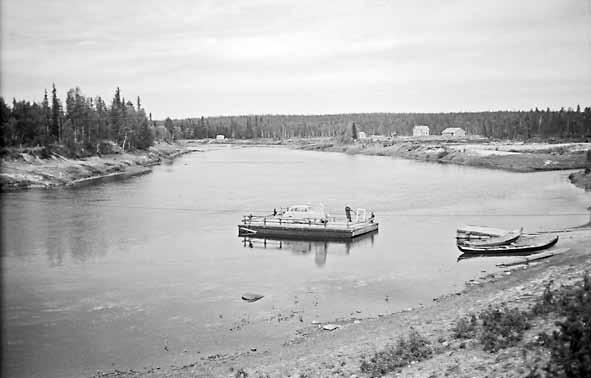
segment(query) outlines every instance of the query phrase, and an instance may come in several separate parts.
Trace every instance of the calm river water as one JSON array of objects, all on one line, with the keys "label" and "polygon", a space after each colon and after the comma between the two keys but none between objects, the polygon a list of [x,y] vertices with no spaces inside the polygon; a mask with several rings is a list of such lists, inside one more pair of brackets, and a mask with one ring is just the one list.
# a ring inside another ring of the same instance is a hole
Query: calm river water
[{"label": "calm river water", "polygon": [[[462,223],[514,228],[522,226],[528,231],[574,226],[586,222],[590,195],[568,183],[565,172],[522,174],[376,157],[300,151],[281,148],[216,146],[181,157],[172,164],[155,167],[154,173],[128,180],[72,189],[2,194],[2,359],[3,377],[76,377],[93,375],[96,371],[175,367],[213,354],[271,348],[294,336],[297,328],[319,321],[356,317],[368,318],[431,302],[433,297],[462,288],[463,282],[486,270],[494,270],[495,259],[470,259],[456,263],[455,228]],[[373,209],[380,224],[379,233],[349,244],[294,242],[247,247],[237,235],[237,225],[242,215],[251,212],[269,213],[277,206],[322,201],[334,214],[342,216],[344,205]],[[247,303],[239,298],[245,291],[266,295],[259,302]]]}]

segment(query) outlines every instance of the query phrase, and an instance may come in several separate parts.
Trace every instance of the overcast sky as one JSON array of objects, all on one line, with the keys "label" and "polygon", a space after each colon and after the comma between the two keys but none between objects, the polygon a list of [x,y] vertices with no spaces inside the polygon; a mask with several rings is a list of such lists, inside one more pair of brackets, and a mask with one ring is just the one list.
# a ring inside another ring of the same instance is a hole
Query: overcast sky
[{"label": "overcast sky", "polygon": [[129,100],[141,96],[144,107],[156,118],[235,114],[467,111],[591,105],[591,0],[570,0],[328,1],[295,0],[205,1],[148,1],[2,0],[1,91],[3,97],[41,101],[44,89],[54,82],[62,99],[69,88],[79,86],[86,96],[101,96],[110,102],[117,85]]}]

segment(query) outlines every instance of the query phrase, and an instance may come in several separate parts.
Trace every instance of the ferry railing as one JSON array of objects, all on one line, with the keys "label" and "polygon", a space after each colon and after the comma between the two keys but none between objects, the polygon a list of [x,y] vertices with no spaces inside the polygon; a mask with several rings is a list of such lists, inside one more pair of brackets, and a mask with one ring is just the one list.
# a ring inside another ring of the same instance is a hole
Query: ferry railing
[{"label": "ferry railing", "polygon": [[361,217],[358,215],[350,221],[346,217],[330,216],[323,218],[285,218],[280,215],[255,215],[251,214],[243,216],[242,220],[242,224],[247,225],[253,224],[274,225],[302,225],[327,227],[327,225],[335,226],[343,226],[347,228],[356,225],[370,223],[374,223],[374,218]]}]

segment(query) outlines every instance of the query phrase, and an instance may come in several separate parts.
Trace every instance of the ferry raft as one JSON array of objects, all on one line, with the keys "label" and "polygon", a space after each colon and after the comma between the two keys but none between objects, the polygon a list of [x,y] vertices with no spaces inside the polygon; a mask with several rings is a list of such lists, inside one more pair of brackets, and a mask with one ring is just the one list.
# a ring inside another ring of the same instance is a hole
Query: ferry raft
[{"label": "ferry raft", "polygon": [[276,210],[270,215],[255,215],[251,214],[243,216],[241,222],[238,226],[238,236],[244,236],[309,240],[346,240],[377,231],[379,225],[373,212],[369,212],[364,209],[349,209],[344,217],[329,216],[323,209],[320,211],[314,210],[308,205],[299,205],[284,209]]}]

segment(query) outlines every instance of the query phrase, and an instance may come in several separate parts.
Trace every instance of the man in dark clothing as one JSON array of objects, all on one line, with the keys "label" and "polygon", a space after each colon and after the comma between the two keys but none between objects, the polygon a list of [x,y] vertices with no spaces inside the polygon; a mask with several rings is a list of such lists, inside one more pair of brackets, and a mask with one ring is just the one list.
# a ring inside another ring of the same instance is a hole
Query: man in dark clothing
[{"label": "man in dark clothing", "polygon": [[346,206],[345,209],[346,217],[348,222],[352,222],[351,215],[351,208],[348,206]]}]

